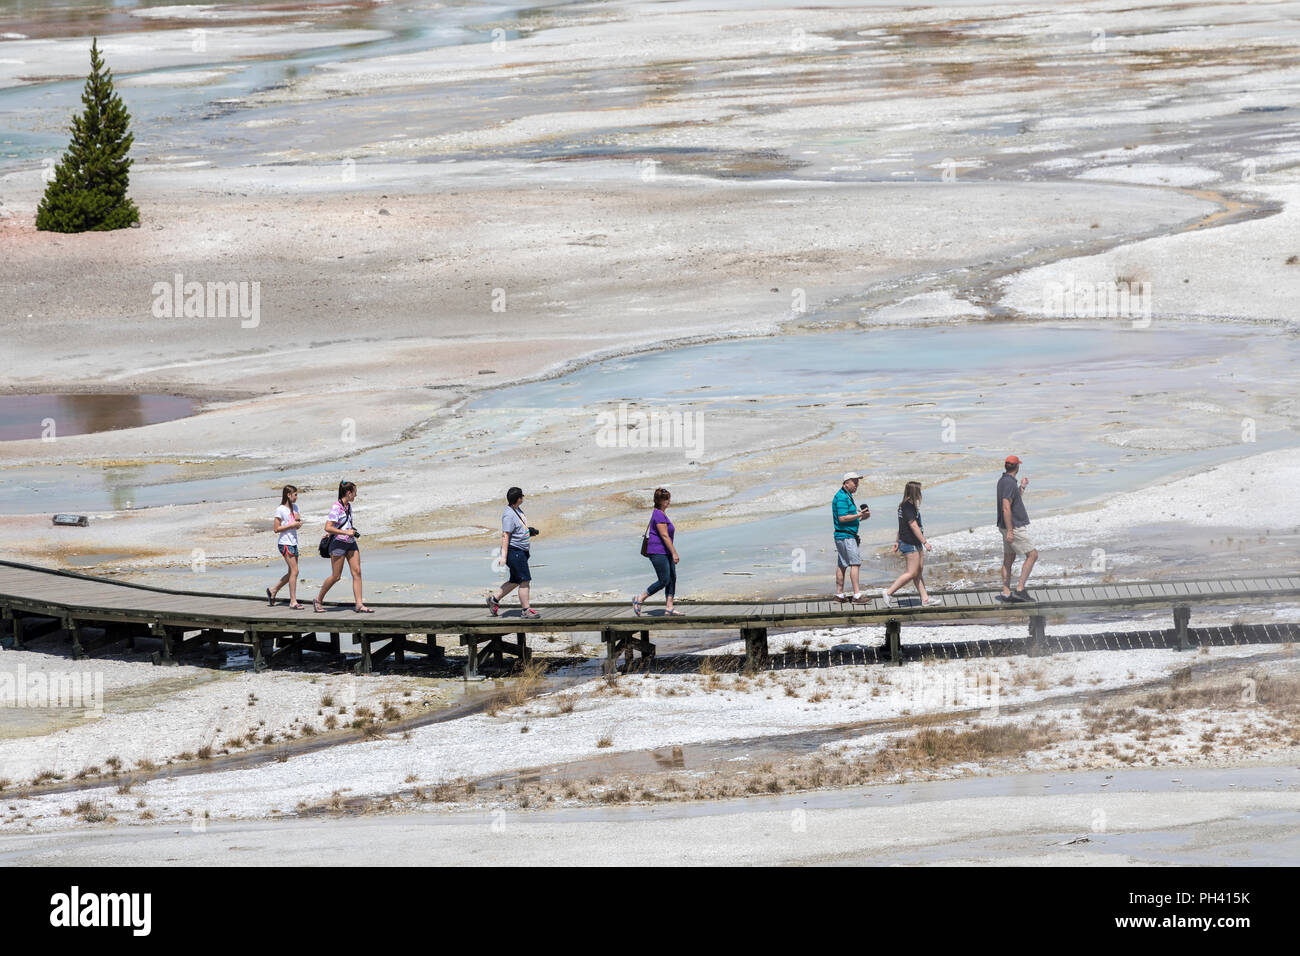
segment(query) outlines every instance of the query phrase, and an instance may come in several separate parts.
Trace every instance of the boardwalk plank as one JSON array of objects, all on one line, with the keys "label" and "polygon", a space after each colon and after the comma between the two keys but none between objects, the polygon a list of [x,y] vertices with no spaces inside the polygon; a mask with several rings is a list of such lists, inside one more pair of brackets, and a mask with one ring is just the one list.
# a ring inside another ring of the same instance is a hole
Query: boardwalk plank
[{"label": "boardwalk plank", "polygon": [[[482,631],[498,624],[503,631],[560,629],[592,632],[602,627],[712,627],[771,626],[814,619],[880,621],[889,615],[911,620],[940,611],[913,606],[912,595],[902,595],[903,606],[885,609],[870,590],[860,604],[843,603],[826,598],[799,598],[783,602],[725,601],[683,605],[684,618],[665,618],[653,607],[643,622],[622,602],[570,603],[541,606],[543,617],[536,623],[508,615],[494,621],[478,603],[446,606],[376,603],[374,616],[355,616],[345,596],[324,615],[290,611],[284,602],[269,608],[263,599],[245,595],[221,595],[196,591],[169,592],[132,587],[122,582],[80,578],[0,562],[0,598],[57,614],[66,609],[74,618],[94,624],[95,615],[160,620],[189,628],[214,625],[235,633],[249,627],[307,632],[353,632],[357,627],[398,628],[414,633],[455,633],[463,627]],[[1247,594],[1264,599],[1300,595],[1300,575],[1267,573],[1260,577],[1080,585],[1030,588],[1045,605],[1094,606],[1211,601]],[[968,611],[974,616],[1006,608],[994,599],[998,589],[981,588],[942,594],[944,612]]]}]

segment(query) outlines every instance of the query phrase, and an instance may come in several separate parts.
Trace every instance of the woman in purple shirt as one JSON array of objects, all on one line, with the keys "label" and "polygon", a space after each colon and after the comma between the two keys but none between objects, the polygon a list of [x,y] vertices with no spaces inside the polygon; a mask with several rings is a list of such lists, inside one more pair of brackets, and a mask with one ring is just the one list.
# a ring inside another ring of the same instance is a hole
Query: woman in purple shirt
[{"label": "woman in purple shirt", "polygon": [[632,602],[634,612],[639,616],[643,602],[660,590],[664,590],[666,600],[665,615],[681,616],[681,612],[673,609],[676,581],[676,568],[679,558],[674,542],[675,527],[665,512],[671,501],[671,494],[665,488],[657,488],[654,493],[654,506],[644,538],[643,553],[651,561],[658,579]]}]

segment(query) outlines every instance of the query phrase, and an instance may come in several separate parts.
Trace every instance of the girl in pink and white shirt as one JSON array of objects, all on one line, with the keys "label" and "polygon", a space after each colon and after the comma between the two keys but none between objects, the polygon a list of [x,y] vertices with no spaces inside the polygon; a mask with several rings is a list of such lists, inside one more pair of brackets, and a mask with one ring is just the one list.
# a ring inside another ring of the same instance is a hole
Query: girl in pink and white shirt
[{"label": "girl in pink and white shirt", "polygon": [[315,612],[324,612],[323,599],[332,586],[341,578],[343,565],[345,560],[351,572],[355,604],[354,609],[357,613],[374,613],[364,604],[362,596],[362,580],[359,549],[355,539],[360,535],[352,523],[351,503],[355,500],[357,493],[356,484],[345,481],[339,484],[339,495],[326,520],[325,532],[330,538],[328,551],[331,562],[331,573],[322,584],[320,591],[314,601]]}]

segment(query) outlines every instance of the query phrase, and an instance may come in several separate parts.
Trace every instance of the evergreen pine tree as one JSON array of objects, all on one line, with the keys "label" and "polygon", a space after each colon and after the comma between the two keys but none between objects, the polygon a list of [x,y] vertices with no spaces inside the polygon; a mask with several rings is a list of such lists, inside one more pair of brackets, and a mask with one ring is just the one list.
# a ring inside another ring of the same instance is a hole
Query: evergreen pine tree
[{"label": "evergreen pine tree", "polygon": [[83,113],[72,118],[70,146],[60,161],[38,207],[36,219],[36,229],[64,233],[125,228],[139,222],[139,211],[127,195],[128,174],[132,161],[126,157],[134,138],[128,127],[131,116],[114,90],[111,71],[107,70],[98,49],[96,37],[91,46],[91,70],[82,93]]}]

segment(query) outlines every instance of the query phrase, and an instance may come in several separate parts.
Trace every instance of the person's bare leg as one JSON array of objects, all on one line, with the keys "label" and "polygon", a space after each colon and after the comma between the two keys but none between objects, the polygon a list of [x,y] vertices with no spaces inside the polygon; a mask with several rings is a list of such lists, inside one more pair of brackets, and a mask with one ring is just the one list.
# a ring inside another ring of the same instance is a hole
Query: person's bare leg
[{"label": "person's bare leg", "polygon": [[892,597],[896,590],[902,587],[914,578],[914,572],[912,558],[912,554],[904,555],[905,561],[905,569],[891,585],[886,589],[885,594]]},{"label": "person's bare leg", "polygon": [[526,611],[530,606],[530,588],[528,582],[517,584],[521,608]]},{"label": "person's bare leg", "polygon": [[332,587],[341,577],[344,558],[341,556],[331,556],[331,573],[322,584],[321,588],[315,599],[314,603],[318,606],[322,603],[327,593]]},{"label": "person's bare leg", "polygon": [[1038,555],[1036,549],[1030,552],[1025,558],[1019,578],[1018,591],[1024,591],[1032,569],[1036,562]]},{"label": "person's bare leg", "polygon": [[496,596],[498,602],[502,601],[509,593],[517,587],[517,583],[506,581],[502,586]]},{"label": "person's bare leg", "polygon": [[359,551],[350,551],[347,559],[352,578],[352,582],[355,606],[360,611],[366,607],[363,601],[363,591],[362,576]]},{"label": "person's bare leg", "polygon": [[297,558],[290,557],[286,559],[289,569],[286,575],[289,590],[291,605],[297,604],[296,592],[296,588],[298,577],[298,562]]},{"label": "person's bare leg", "polygon": [[912,555],[908,555],[910,566],[912,557],[916,559],[913,577],[919,597],[923,604],[928,598],[928,594],[923,581],[924,559],[924,554],[919,551]]},{"label": "person's bare leg", "polygon": [[836,594],[844,594],[844,580],[845,576],[844,569],[837,564],[836,571]]},{"label": "person's bare leg", "polygon": [[1010,596],[1010,587],[1011,573],[1014,565],[1015,557],[1014,552],[1008,551],[1004,553],[1004,558],[1001,570],[1001,577],[1002,593],[1006,596]]},{"label": "person's bare leg", "polygon": [[852,591],[855,595],[860,593],[859,579],[860,571],[860,566],[854,565],[849,568],[849,574],[852,586]]}]

